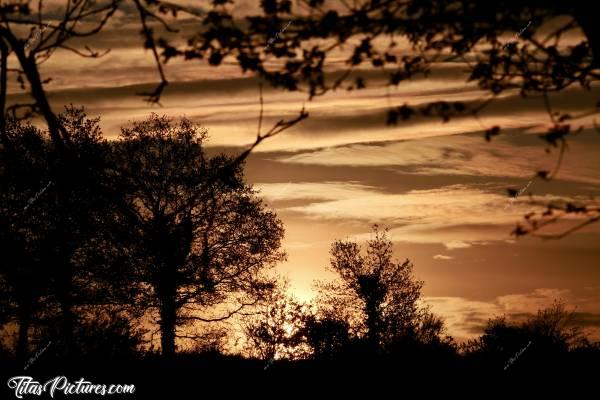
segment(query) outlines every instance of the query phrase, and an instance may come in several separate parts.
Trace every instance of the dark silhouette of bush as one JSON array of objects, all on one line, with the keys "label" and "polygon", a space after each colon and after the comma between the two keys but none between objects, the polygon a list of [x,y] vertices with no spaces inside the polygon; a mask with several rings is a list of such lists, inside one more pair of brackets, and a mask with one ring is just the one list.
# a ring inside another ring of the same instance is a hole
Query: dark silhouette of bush
[{"label": "dark silhouette of bush", "polygon": [[497,371],[503,370],[512,373],[532,371],[541,372],[555,370],[568,370],[567,366],[582,368],[585,364],[574,366],[572,362],[575,358],[586,358],[583,354],[597,354],[597,345],[591,344],[580,327],[574,322],[574,312],[568,312],[563,303],[557,302],[552,306],[538,311],[536,315],[531,316],[522,322],[509,323],[505,317],[497,317],[489,320],[482,335],[478,338],[468,341],[462,348],[466,360],[474,365]]},{"label": "dark silhouette of bush", "polygon": [[343,357],[352,352],[352,345],[356,343],[356,338],[351,337],[349,322],[331,316],[327,316],[320,318],[310,314],[304,323],[303,329],[306,342],[310,348],[314,359],[334,359]]},{"label": "dark silhouette of bush", "polygon": [[89,362],[100,360],[124,360],[136,358],[143,350],[145,330],[135,326],[135,322],[130,316],[116,312],[92,310],[84,315],[80,315],[79,320],[74,330],[74,346],[77,350],[77,354],[64,354],[64,348],[68,345],[63,338],[60,330],[51,325],[40,332],[36,341],[43,345],[45,340],[51,344],[48,348],[46,357],[50,356],[55,361],[62,358],[69,360],[77,359]]}]

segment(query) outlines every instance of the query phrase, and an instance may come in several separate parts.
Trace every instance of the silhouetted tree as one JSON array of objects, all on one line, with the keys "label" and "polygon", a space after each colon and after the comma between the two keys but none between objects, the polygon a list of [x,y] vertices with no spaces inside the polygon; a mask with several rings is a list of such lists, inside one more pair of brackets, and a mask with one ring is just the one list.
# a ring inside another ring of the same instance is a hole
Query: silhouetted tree
[{"label": "silhouetted tree", "polygon": [[17,125],[7,134],[11,146],[2,146],[7,157],[2,159],[3,181],[6,208],[1,209],[1,245],[7,255],[3,262],[3,279],[13,296],[11,302],[17,302],[23,313],[19,326],[18,352],[22,354],[27,349],[28,321],[35,314],[34,303],[43,295],[43,309],[39,310],[46,324],[51,323],[60,327],[60,337],[64,345],[56,346],[67,352],[74,350],[74,333],[77,322],[78,308],[112,301],[105,298],[107,285],[101,281],[99,270],[105,267],[111,257],[106,245],[105,228],[114,214],[108,171],[108,145],[101,137],[98,120],[89,120],[83,110],[69,107],[58,118],[68,135],[71,145],[68,155],[57,149],[49,134],[30,127]]},{"label": "silhouetted tree", "polygon": [[38,228],[44,213],[36,212],[38,205],[34,204],[44,194],[40,191],[47,186],[47,166],[45,162],[45,154],[48,150],[42,132],[30,125],[22,124],[14,120],[8,120],[5,133],[12,146],[0,146],[0,253],[2,257],[0,261],[0,314],[2,318],[0,325],[16,322],[18,329],[16,344],[17,358],[22,362],[26,356],[29,346],[29,337],[30,329],[42,312],[42,300],[48,293],[49,268],[44,264],[44,255],[39,245],[44,238],[43,230]]},{"label": "silhouetted tree", "polygon": [[226,320],[264,297],[273,287],[273,281],[263,273],[285,257],[279,249],[284,227],[273,212],[266,209],[251,187],[245,183],[239,159],[221,155],[210,158],[205,153],[206,130],[200,129],[185,119],[175,125],[169,118],[152,115],[148,120],[134,123],[132,128],[123,128],[120,140],[113,148],[118,177],[127,194],[124,213],[132,244],[127,246],[131,261],[129,271],[131,284],[141,287],[135,305],[149,311],[158,310],[162,352],[171,356],[176,350],[176,337],[190,337],[177,331],[178,327],[196,322],[210,322]]},{"label": "silhouetted tree", "polygon": [[320,284],[321,294],[320,304],[326,307],[331,307],[344,310],[353,320],[351,324],[358,325],[359,335],[365,339],[371,350],[380,350],[393,343],[410,338],[415,341],[421,335],[426,341],[442,333],[443,323],[429,314],[427,308],[419,304],[423,282],[415,280],[412,275],[413,265],[409,260],[398,262],[393,260],[393,244],[387,237],[386,231],[381,232],[375,225],[373,238],[367,241],[366,255],[362,253],[359,243],[348,241],[335,241],[331,247],[331,269],[339,275],[341,282]]},{"label": "silhouetted tree", "polygon": [[77,308],[104,302],[103,296],[106,285],[101,284],[98,273],[110,263],[110,252],[107,252],[106,224],[115,214],[113,185],[110,176],[109,143],[103,138],[99,125],[99,118],[89,119],[82,108],[67,107],[65,112],[58,117],[60,125],[64,127],[71,145],[67,153],[59,151],[53,143],[52,148],[55,153],[50,159],[52,185],[40,206],[47,207],[47,233],[48,241],[44,241],[45,259],[52,271],[53,299],[59,305],[62,336],[69,352],[77,320]]},{"label": "silhouetted tree", "polygon": [[484,365],[497,369],[522,368],[527,364],[529,369],[535,364],[536,368],[553,368],[563,362],[570,352],[577,351],[581,349],[593,349],[592,345],[575,319],[575,314],[566,310],[564,303],[556,302],[553,306],[540,310],[534,315],[521,322],[508,322],[506,317],[497,317],[489,320],[481,336],[466,343],[461,347],[467,358],[482,366]]}]

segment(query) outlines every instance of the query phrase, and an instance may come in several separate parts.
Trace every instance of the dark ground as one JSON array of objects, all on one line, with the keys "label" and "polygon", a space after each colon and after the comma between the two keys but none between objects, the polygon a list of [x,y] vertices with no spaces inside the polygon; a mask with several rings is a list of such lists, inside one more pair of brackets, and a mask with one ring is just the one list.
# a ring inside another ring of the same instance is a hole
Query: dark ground
[{"label": "dark ground", "polygon": [[[105,395],[77,394],[66,396],[60,393],[53,398],[89,399],[104,398],[150,399],[255,398],[281,398],[305,396],[342,398],[364,396],[368,398],[453,398],[457,396],[473,398],[556,398],[559,394],[567,399],[588,398],[600,398],[600,359],[597,354],[569,354],[564,357],[530,360],[523,356],[504,370],[505,364],[454,356],[442,359],[408,357],[347,359],[334,361],[274,361],[251,360],[214,354],[179,354],[170,361],[154,355],[125,360],[59,360],[41,356],[25,371],[13,362],[4,360],[1,367],[2,388],[0,392],[0,399],[15,399],[14,390],[8,388],[7,381],[10,377],[22,375],[29,376],[42,383],[59,375],[65,375],[71,383],[82,377],[96,384],[135,384],[136,392],[132,395]],[[23,395],[24,399],[50,398],[48,393],[41,396]]]}]

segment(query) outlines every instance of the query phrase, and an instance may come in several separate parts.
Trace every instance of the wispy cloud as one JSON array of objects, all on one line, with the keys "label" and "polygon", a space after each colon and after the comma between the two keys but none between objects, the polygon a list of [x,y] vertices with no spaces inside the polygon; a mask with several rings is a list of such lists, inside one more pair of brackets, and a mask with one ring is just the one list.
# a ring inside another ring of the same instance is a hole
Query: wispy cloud
[{"label": "wispy cloud", "polygon": [[585,296],[574,294],[571,290],[552,288],[540,288],[530,292],[500,296],[490,301],[477,301],[461,297],[427,297],[425,302],[431,306],[433,311],[443,315],[451,333],[462,340],[481,334],[489,318],[496,316],[506,316],[509,321],[514,322],[522,321],[528,317],[534,315],[538,310],[551,306],[555,300],[562,300],[567,305],[567,309],[574,311],[574,322],[584,323],[587,327],[587,331],[593,339],[600,340],[600,290],[589,291]]},{"label": "wispy cloud", "polygon": [[[506,202],[506,197],[474,186],[462,185],[452,185],[432,190],[416,190],[395,194],[383,192],[373,187],[354,183],[325,182],[315,183],[294,184],[278,199],[305,200],[304,204],[282,208],[303,215],[309,219],[326,219],[356,221],[364,221],[365,226],[374,223],[383,223],[391,228],[391,233],[395,241],[422,243],[444,243],[448,249],[454,249],[468,247],[472,244],[509,239],[507,226],[511,225],[524,211],[525,206],[518,203],[507,212],[503,209]],[[276,191],[278,185],[266,186]]]},{"label": "wispy cloud", "polygon": [[[554,154],[547,155],[538,138],[533,135],[522,134],[518,136],[513,131],[512,134],[497,139],[492,143],[485,142],[480,135],[456,135],[444,137],[430,137],[404,141],[375,144],[356,144],[338,147],[332,147],[278,158],[281,162],[311,165],[373,167],[394,167],[398,170],[423,175],[456,175],[525,178],[530,178],[539,170],[552,170],[558,161]],[[600,184],[600,178],[597,173],[597,161],[590,150],[590,146],[600,152],[600,142],[592,140],[597,133],[589,132],[580,140],[570,141],[570,152],[566,154],[559,176],[560,179],[586,183]]]}]

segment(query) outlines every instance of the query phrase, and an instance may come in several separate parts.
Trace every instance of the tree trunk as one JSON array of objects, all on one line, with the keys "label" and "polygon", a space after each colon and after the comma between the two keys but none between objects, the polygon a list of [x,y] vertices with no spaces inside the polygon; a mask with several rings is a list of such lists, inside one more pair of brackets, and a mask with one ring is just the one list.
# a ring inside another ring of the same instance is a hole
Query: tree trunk
[{"label": "tree trunk", "polygon": [[177,312],[175,305],[175,290],[168,290],[172,293],[164,293],[161,300],[160,317],[161,343],[161,347],[162,355],[166,357],[172,357],[175,353],[176,316]]},{"label": "tree trunk", "polygon": [[177,269],[176,264],[173,260],[173,247],[170,245],[172,241],[169,235],[169,230],[165,223],[163,216],[159,214],[155,217],[154,224],[154,233],[151,241],[152,245],[155,249],[159,263],[157,266],[157,273],[154,278],[154,284],[160,305],[160,321],[159,323],[161,335],[161,352],[164,357],[169,358],[175,354],[175,350],[177,318],[177,313],[178,309],[176,304],[177,294]]},{"label": "tree trunk", "polygon": [[160,303],[160,320],[161,342],[161,351],[163,356],[168,357],[172,357],[175,353],[177,313],[176,299],[177,291],[175,276],[176,269],[172,268],[170,264],[165,262],[162,266],[162,272],[157,276],[156,287]]},{"label": "tree trunk", "polygon": [[379,317],[377,307],[377,303],[368,298],[367,298],[365,311],[367,318],[367,330],[368,328],[367,339],[368,343],[372,351],[377,352],[379,349],[379,341],[380,337],[379,328]]},{"label": "tree trunk", "polygon": [[49,132],[52,140],[61,153],[64,152],[66,145],[70,143],[68,135],[64,128],[59,122],[57,117],[52,110],[43,87],[42,81],[37,66],[35,56],[31,54],[27,56],[25,50],[25,44],[17,39],[9,30],[0,26],[0,34],[10,45],[20,64],[30,84],[30,94],[36,100],[36,104],[47,122]]}]

